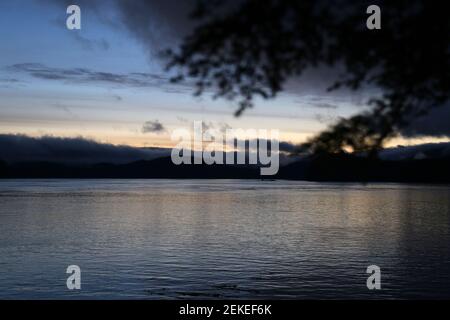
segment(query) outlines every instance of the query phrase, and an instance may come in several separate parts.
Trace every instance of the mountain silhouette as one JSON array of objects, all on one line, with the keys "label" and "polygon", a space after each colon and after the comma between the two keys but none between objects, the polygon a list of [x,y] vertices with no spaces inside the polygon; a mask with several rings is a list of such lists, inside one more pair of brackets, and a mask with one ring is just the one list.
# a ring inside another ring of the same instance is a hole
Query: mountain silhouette
[{"label": "mountain silhouette", "polygon": [[370,159],[349,154],[323,154],[309,156],[297,161],[281,167],[277,175],[271,176],[260,176],[259,166],[253,165],[208,165],[204,164],[194,165],[174,165],[169,156],[147,161],[145,160],[122,164],[102,163],[78,165],[53,162],[21,162],[10,164],[0,160],[0,178],[73,178],[142,179],[272,179],[348,182],[399,182],[422,183],[450,183],[450,158],[446,157],[435,159],[410,159],[397,161],[391,160]]}]

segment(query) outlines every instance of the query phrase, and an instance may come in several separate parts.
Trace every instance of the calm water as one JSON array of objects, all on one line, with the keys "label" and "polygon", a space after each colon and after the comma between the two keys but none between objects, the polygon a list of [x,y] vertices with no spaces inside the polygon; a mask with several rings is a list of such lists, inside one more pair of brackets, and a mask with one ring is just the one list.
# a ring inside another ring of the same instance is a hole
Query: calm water
[{"label": "calm water", "polygon": [[[0,298],[137,298],[141,299],[184,298],[450,298],[450,187],[389,184],[333,184],[277,181],[271,182],[215,180],[190,181],[164,180],[10,180],[0,182]],[[82,271],[82,290],[77,292],[66,290],[66,267],[73,264],[79,265]],[[366,286],[366,267],[373,264],[378,265],[382,272],[382,291],[369,291]]]}]

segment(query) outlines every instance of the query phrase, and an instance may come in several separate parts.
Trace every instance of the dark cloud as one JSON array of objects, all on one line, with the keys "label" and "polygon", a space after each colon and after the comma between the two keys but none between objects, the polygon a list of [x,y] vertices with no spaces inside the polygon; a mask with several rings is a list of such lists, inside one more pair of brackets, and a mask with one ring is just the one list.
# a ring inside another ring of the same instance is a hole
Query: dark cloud
[{"label": "dark cloud", "polygon": [[147,121],[143,124],[142,131],[144,133],[161,133],[165,131],[167,131],[166,130],[163,124],[158,121],[160,120],[156,120],[152,121]]},{"label": "dark cloud", "polygon": [[99,50],[107,51],[110,47],[109,43],[104,39],[96,40],[89,39],[82,36],[81,36],[79,32],[72,32],[69,34],[73,35],[74,39],[86,50],[93,51],[98,49]]},{"label": "dark cloud", "polygon": [[189,35],[197,25],[198,20],[192,19],[192,13],[198,9],[198,4],[201,3],[203,8],[209,7],[210,11],[209,19],[213,14],[215,18],[232,11],[242,4],[243,0],[182,0],[164,0],[160,1],[156,0],[115,0],[122,23],[127,29],[150,53],[154,54],[171,47],[178,45],[182,39]]},{"label": "dark cloud", "polygon": [[[96,15],[103,23],[117,27],[122,26],[151,54],[153,58],[161,51],[176,44],[192,30],[194,24],[189,17],[196,4],[197,0],[166,0],[162,1],[152,0],[111,0],[107,1],[101,0],[79,0],[75,3],[79,5],[83,14],[87,13]],[[40,2],[58,6],[62,9],[73,3],[73,1],[65,0],[39,0]],[[117,16],[120,21],[111,21],[113,16]]]},{"label": "dark cloud", "polygon": [[2,78],[4,79],[0,79],[0,88],[10,88],[19,86],[23,85],[24,82],[20,80],[13,78]]},{"label": "dark cloud", "polygon": [[321,109],[336,109],[339,107],[333,104],[325,103],[317,103],[313,105],[315,106],[314,107]]},{"label": "dark cloud", "polygon": [[116,1],[118,7],[122,22],[130,33],[152,54],[156,54],[160,51],[172,46],[177,43],[192,30],[194,23],[189,18],[189,13],[193,10],[196,0],[186,0],[182,1],[174,0],[157,1],[135,0],[129,0],[125,1]]},{"label": "dark cloud", "polygon": [[72,111],[70,107],[62,103],[55,103],[51,105],[51,106],[60,111],[64,112],[69,118],[74,119],[79,119],[79,117]]},{"label": "dark cloud", "polygon": [[20,80],[12,78],[7,78],[3,79],[0,79],[0,82],[5,83],[16,83],[21,82]]},{"label": "dark cloud", "polygon": [[412,121],[410,125],[402,131],[402,135],[406,137],[424,137],[428,136],[439,137],[450,137],[450,104],[441,107],[433,108],[427,115],[423,116]]},{"label": "dark cloud", "polygon": [[[260,139],[244,140],[235,140],[229,144],[233,145],[233,142],[235,146],[243,143],[245,144],[245,148],[248,149],[250,145],[257,145],[255,146],[263,145],[267,146],[267,149],[270,150],[271,148],[271,140]],[[279,146],[279,150],[280,152],[289,153],[294,153],[296,149],[297,145],[294,144],[290,142],[284,141],[278,141]]]},{"label": "dark cloud", "polygon": [[97,163],[101,162],[116,163],[126,163],[139,160],[148,160],[163,156],[170,156],[170,149],[146,148],[138,148],[127,146],[117,146],[109,144],[105,144],[82,138],[66,138],[47,136],[36,138],[23,135],[16,135],[0,134],[0,149],[1,151],[0,159],[9,162],[42,161],[73,163]]},{"label": "dark cloud", "polygon": [[399,146],[395,148],[389,148],[384,150],[380,152],[380,158],[386,160],[390,160],[397,161],[401,160],[422,159],[435,159],[450,158],[450,143],[429,143],[425,144],[410,146]]},{"label": "dark cloud", "polygon": [[279,144],[279,150],[283,152],[292,153],[294,152],[297,146],[296,145],[289,142],[284,141],[280,141]]},{"label": "dark cloud", "polygon": [[172,92],[190,92],[193,88],[188,84],[175,84],[171,83],[169,78],[160,74],[150,73],[144,73],[138,72],[122,74],[116,73],[95,71],[85,68],[59,68],[49,67],[43,64],[37,63],[22,63],[6,67],[9,72],[23,73],[38,79],[91,84],[89,83],[112,85],[134,87],[156,87],[165,90],[172,90]]},{"label": "dark cloud", "polygon": [[[142,160],[151,160],[156,158],[170,156],[172,149],[164,148],[138,148],[129,146],[106,144],[83,138],[66,138],[50,136],[45,136],[36,138],[24,135],[0,134],[0,150],[2,150],[0,161],[5,161],[9,163],[26,162],[57,162],[71,164],[83,164],[106,163],[122,164]],[[298,159],[281,153],[280,156],[280,164],[283,165]],[[285,151],[292,150],[292,144],[285,142],[280,142],[280,151]]]}]

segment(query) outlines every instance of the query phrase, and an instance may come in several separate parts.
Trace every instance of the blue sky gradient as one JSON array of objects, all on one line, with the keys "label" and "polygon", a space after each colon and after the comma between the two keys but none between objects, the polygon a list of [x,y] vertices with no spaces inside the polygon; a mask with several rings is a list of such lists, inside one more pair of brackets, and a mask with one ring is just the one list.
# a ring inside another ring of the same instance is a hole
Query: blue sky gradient
[{"label": "blue sky gradient", "polygon": [[[162,48],[172,45],[177,34],[169,29],[175,18],[158,10],[148,12],[148,42],[135,30],[129,28],[123,20],[120,9],[111,2],[95,1],[79,1],[82,12],[82,30],[70,30],[66,29],[66,1],[36,0],[2,1],[0,7],[0,133],[17,133],[35,136],[50,135],[71,137],[81,136],[105,142],[138,146],[171,146],[169,131],[176,128],[190,126],[191,122],[201,120],[212,123],[225,123],[233,128],[277,129],[281,131],[281,139],[296,143],[302,141],[323,129],[339,117],[351,115],[362,110],[369,92],[339,92],[327,93],[325,89],[329,85],[327,71],[313,72],[304,79],[296,80],[288,84],[284,93],[273,100],[256,102],[256,107],[237,119],[232,115],[237,105],[228,101],[214,101],[207,95],[200,98],[193,96],[190,85],[174,85],[169,83],[170,73],[164,72],[164,61],[155,53]],[[142,132],[144,122],[157,120],[164,125],[165,132]],[[81,75],[73,76],[71,72],[81,69]]]}]

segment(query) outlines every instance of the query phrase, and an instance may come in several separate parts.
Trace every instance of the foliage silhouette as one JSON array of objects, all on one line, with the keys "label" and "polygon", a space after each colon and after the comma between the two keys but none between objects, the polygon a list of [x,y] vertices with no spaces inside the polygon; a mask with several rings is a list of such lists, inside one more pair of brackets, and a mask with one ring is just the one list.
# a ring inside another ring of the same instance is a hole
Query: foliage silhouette
[{"label": "foliage silhouette", "polygon": [[[256,97],[273,98],[280,92],[288,79],[301,76],[306,69],[324,66],[344,70],[336,79],[330,80],[330,91],[345,87],[355,90],[370,88],[380,93],[367,102],[371,109],[348,119],[342,119],[325,131],[308,141],[302,148],[317,152],[367,151],[374,156],[386,140],[394,136],[414,118],[424,115],[432,108],[442,106],[449,100],[450,84],[450,21],[446,4],[442,1],[409,0],[381,1],[315,0],[311,1],[291,0],[245,0],[232,2],[208,0],[200,1],[192,16],[199,22],[198,26],[177,50],[168,50],[166,54],[169,60],[168,69],[175,67],[180,72],[172,81],[180,81],[186,78],[195,78],[197,96],[207,91],[214,91],[214,98],[224,98],[238,101],[237,117],[252,106]],[[381,9],[381,30],[368,30],[366,26],[367,6],[377,4]]]}]

